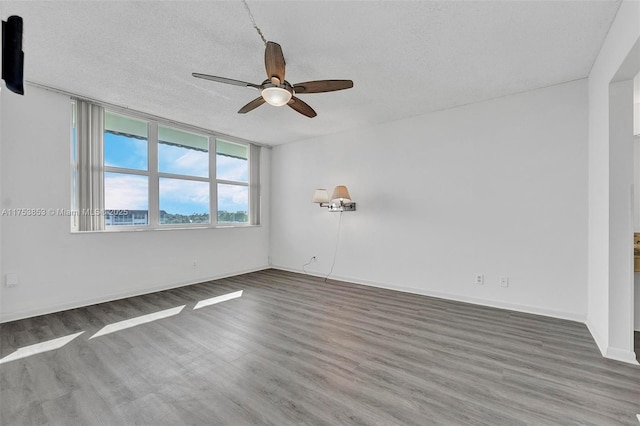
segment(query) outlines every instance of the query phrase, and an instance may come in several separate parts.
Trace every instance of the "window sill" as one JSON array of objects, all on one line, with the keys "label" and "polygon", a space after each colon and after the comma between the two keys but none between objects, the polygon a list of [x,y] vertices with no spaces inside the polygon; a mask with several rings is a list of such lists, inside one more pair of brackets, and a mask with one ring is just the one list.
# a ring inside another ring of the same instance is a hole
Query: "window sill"
[{"label": "window sill", "polygon": [[218,224],[220,225],[192,226],[193,225],[185,226],[179,226],[145,227],[124,226],[120,227],[110,227],[104,230],[96,231],[81,231],[71,230],[70,234],[102,234],[128,232],[153,232],[158,231],[162,232],[166,231],[187,230],[226,229],[253,228],[258,228],[262,225],[252,225],[248,224],[244,225],[228,225]]}]

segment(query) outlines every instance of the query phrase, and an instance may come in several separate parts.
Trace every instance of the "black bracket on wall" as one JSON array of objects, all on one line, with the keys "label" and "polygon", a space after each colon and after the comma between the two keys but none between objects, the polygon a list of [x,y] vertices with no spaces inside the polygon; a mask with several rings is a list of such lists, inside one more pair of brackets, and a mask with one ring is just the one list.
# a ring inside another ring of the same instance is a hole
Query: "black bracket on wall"
[{"label": "black bracket on wall", "polygon": [[24,95],[24,52],[22,51],[23,19],[18,16],[10,16],[6,21],[2,21],[2,78],[5,82],[7,88],[11,91],[20,95]]}]

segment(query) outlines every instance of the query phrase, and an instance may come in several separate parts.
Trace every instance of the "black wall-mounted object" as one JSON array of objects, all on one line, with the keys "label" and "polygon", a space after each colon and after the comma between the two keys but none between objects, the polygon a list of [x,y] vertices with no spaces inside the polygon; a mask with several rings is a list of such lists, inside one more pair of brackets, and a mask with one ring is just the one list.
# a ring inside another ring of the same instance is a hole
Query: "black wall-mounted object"
[{"label": "black wall-mounted object", "polygon": [[6,22],[2,20],[2,78],[5,82],[8,89],[20,95],[24,95],[24,53],[22,50],[23,26],[23,19],[18,16],[10,16]]}]

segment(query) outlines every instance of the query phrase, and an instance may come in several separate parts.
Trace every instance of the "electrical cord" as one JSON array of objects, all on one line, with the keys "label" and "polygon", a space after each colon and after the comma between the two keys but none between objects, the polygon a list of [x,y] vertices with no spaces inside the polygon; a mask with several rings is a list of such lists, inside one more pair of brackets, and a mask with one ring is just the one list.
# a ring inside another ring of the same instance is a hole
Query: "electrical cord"
[{"label": "electrical cord", "polygon": [[326,283],[329,277],[332,273],[333,272],[337,257],[337,253],[338,249],[339,241],[341,227],[342,217],[343,211],[340,211],[340,214],[337,234],[336,237],[336,241],[333,260],[331,268],[328,274],[325,276],[324,281]]},{"label": "electrical cord", "polygon": [[315,261],[316,256],[312,256],[308,262],[302,266],[302,272],[303,270],[304,274],[309,275],[305,268],[305,267],[309,265]]},{"label": "electrical cord", "polygon": [[263,34],[261,30],[257,25],[248,4],[247,4],[246,0],[242,0],[247,12],[248,12],[249,16],[254,28],[257,32],[261,38],[266,47],[267,41]]}]

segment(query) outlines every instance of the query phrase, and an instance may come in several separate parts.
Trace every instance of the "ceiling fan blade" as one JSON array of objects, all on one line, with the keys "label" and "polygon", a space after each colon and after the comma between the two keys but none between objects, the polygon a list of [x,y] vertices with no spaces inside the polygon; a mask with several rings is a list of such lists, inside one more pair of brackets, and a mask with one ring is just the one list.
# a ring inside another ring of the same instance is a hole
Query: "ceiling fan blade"
[{"label": "ceiling fan blade", "polygon": [[310,118],[317,116],[317,113],[307,104],[298,98],[293,96],[291,100],[287,105],[298,112]]},{"label": "ceiling fan blade", "polygon": [[205,79],[222,83],[234,85],[238,86],[249,87],[260,90],[263,88],[259,85],[242,81],[221,77],[210,75],[198,73],[192,73],[193,77]]},{"label": "ceiling fan blade", "polygon": [[239,114],[243,114],[253,110],[254,109],[265,103],[265,99],[261,96],[253,100],[241,108],[238,112]]},{"label": "ceiling fan blade", "polygon": [[308,82],[298,83],[293,86],[294,91],[298,94],[317,93],[336,91],[341,90],[348,89],[353,87],[353,81],[349,80],[320,80],[316,81],[312,81]]},{"label": "ceiling fan blade", "polygon": [[269,41],[266,46],[265,53],[265,65],[268,79],[274,77],[278,78],[281,84],[285,79],[285,62],[281,46],[277,43]]}]

